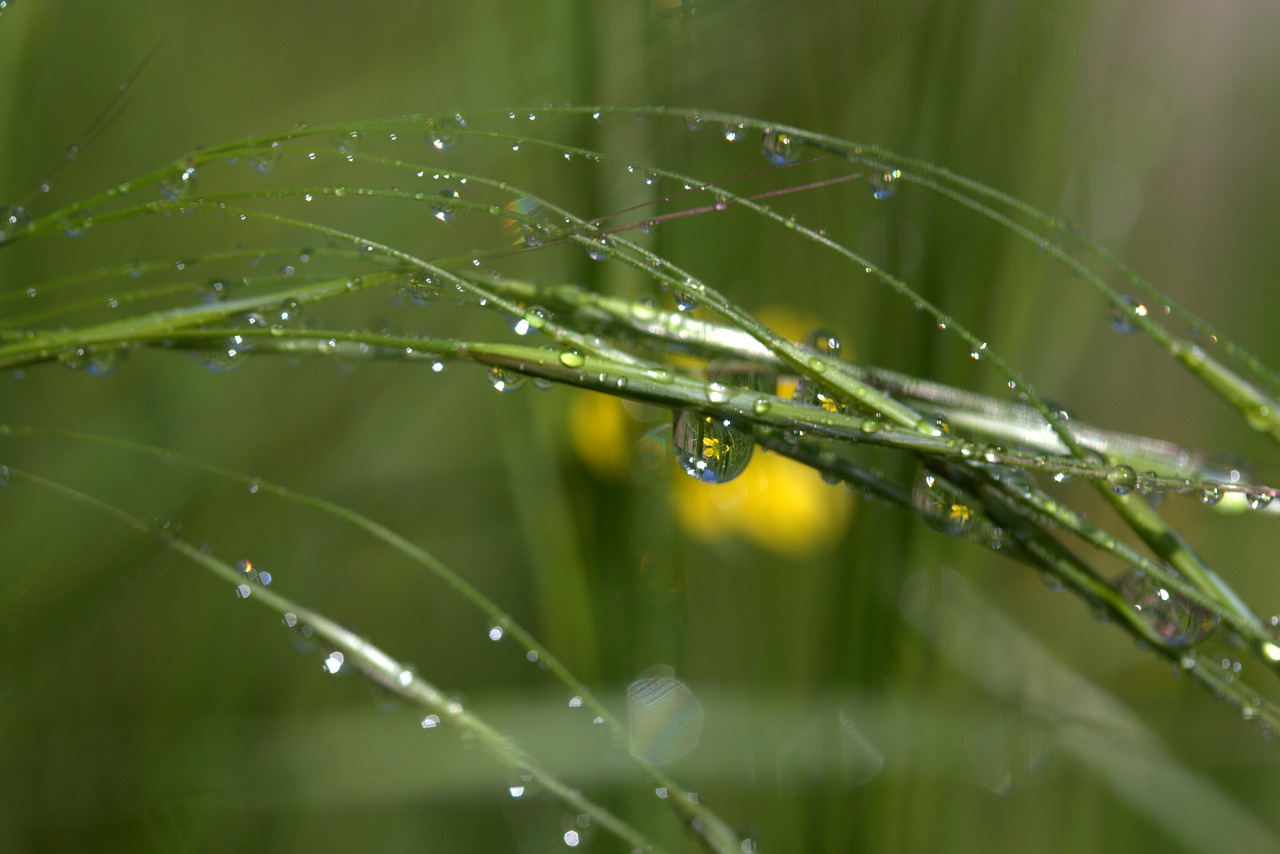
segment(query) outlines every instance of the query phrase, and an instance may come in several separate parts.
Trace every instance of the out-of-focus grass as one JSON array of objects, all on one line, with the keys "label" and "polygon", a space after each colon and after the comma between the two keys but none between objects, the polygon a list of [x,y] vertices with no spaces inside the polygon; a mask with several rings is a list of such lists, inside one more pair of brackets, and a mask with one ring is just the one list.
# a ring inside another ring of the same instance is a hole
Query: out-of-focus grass
[{"label": "out-of-focus grass", "polygon": [[[567,445],[567,393],[500,398],[462,366],[437,377],[395,366],[287,365],[262,359],[222,377],[171,354],[146,354],[104,381],[45,367],[0,383],[0,421],[70,427],[172,447],[353,506],[430,548],[515,614],[621,708],[620,689],[646,666],[668,663],[704,698],[705,743],[671,770],[768,850],[1129,850],[1192,843],[1082,757],[1081,720],[1059,717],[1033,685],[997,692],[901,615],[902,585],[918,571],[952,568],[1008,613],[1063,666],[1118,697],[1164,740],[1170,761],[1134,786],[1183,806],[1201,784],[1217,786],[1274,831],[1271,747],[1022,569],[929,533],[896,512],[863,502],[837,545],[791,560],[736,540],[707,545],[673,519],[666,469],[636,463],[632,480],[596,478]],[[1234,333],[1267,362],[1280,362],[1270,330],[1280,199],[1271,162],[1280,127],[1268,99],[1280,74],[1273,46],[1280,16],[1268,6],[946,3],[560,3],[523,6],[493,2],[348,8],[299,3],[158,4],[126,15],[109,5],[15,3],[0,19],[0,201],[23,197],[160,36],[166,46],[132,92],[128,112],[52,186],[56,201],[112,184],[200,145],[303,122],[544,102],[676,103],[736,110],[878,143],[944,164],[1077,221],[1176,298]],[[561,846],[561,808],[546,800],[511,803],[504,773],[440,733],[428,740],[404,715],[382,715],[359,680],[328,681],[270,620],[239,605],[227,590],[148,543],[52,500],[0,495],[0,849],[218,848],[539,851]],[[638,824],[667,822],[656,803],[583,756],[562,698],[535,669],[486,639],[484,620],[374,546],[305,514],[178,471],[57,443],[5,441],[0,460],[113,496],[139,514],[169,516],[224,557],[250,556],[300,598],[365,633],[554,755]],[[1143,340],[1112,334],[1104,308],[1031,250],[917,192],[869,214],[832,193],[787,200],[811,222],[847,235],[1003,349],[1050,396],[1097,423],[1206,446],[1268,451]],[[658,232],[656,246],[751,308],[784,302],[824,317],[857,359],[957,382],[984,380],[908,307],[820,260],[796,283],[795,260],[746,217],[729,253],[696,222]],[[1274,601],[1270,518],[1219,519],[1174,498],[1168,511],[1251,602]],[[173,255],[158,227],[0,253],[0,287],[121,257]],[[681,154],[681,142],[636,121],[624,143],[654,160]],[[606,213],[614,191],[606,182],[575,187],[582,213]],[[869,757],[850,732],[859,732],[884,762],[868,777]]]}]

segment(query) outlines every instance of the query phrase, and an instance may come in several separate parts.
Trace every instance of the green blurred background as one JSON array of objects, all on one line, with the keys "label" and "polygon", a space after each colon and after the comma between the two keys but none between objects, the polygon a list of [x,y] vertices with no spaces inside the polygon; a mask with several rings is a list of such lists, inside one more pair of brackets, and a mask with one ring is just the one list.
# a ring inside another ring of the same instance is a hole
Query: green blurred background
[{"label": "green blurred background", "polygon": [[[631,480],[595,476],[567,445],[569,391],[497,396],[465,365],[431,378],[420,368],[255,361],[226,376],[202,371],[182,355],[151,353],[102,380],[47,366],[0,380],[0,420],[145,441],[325,497],[372,516],[436,554],[527,625],[621,713],[626,684],[650,665],[670,665],[701,700],[707,717],[701,745],[669,770],[765,851],[1025,851],[1268,850],[1280,833],[1275,746],[1023,567],[927,531],[903,513],[862,502],[837,542],[788,558],[734,539],[698,541],[675,519],[669,464],[635,463]],[[1272,365],[1280,362],[1270,325],[1278,273],[1280,12],[1272,3],[755,2],[317,3],[39,3],[18,1],[0,19],[0,200],[24,198],[159,38],[165,46],[128,95],[129,109],[31,208],[36,212],[149,170],[194,147],[305,123],[551,103],[675,104],[738,111],[892,148],[969,175],[1073,221]],[[509,798],[510,774],[446,730],[429,735],[357,677],[330,679],[268,614],[140,536],[26,487],[0,491],[0,851],[159,850],[559,851],[574,817],[546,794]],[[366,635],[563,770],[565,777],[678,851],[693,845],[627,763],[570,710],[563,691],[440,584],[355,532],[242,488],[101,448],[5,438],[0,461],[85,489],[143,516],[165,516],[225,560],[252,559],[288,594]],[[1139,337],[1115,335],[1101,301],[1005,233],[914,191],[881,205],[848,190],[779,201],[879,259],[986,337],[1050,397],[1095,423],[1273,461],[1276,453]],[[696,221],[657,234],[657,247],[753,310],[787,304],[840,331],[853,358],[990,391],[999,383],[898,300],[745,215],[720,232]],[[1167,514],[1262,614],[1274,610],[1273,519],[1216,516],[1175,497]],[[187,251],[168,229],[148,224],[0,253],[0,288],[7,292],[63,271]],[[750,167],[691,155],[675,130],[638,122],[631,153],[718,178]],[[612,185],[585,181],[558,194],[583,215],[607,210]],[[581,262],[561,260],[560,276],[588,278]],[[616,841],[596,831],[585,847],[617,851]]]}]

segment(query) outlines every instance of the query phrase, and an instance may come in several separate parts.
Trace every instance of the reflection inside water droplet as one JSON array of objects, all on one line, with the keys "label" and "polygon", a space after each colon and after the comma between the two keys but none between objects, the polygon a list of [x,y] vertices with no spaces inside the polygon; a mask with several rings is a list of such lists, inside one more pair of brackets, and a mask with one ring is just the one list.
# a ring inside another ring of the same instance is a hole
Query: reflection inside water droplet
[{"label": "reflection inside water droplet", "polygon": [[786,165],[797,162],[802,151],[803,144],[798,138],[785,131],[768,129],[764,131],[762,142],[762,152],[769,161],[777,165]]},{"label": "reflection inside water droplet", "polygon": [[1186,646],[1199,642],[1213,632],[1219,621],[1219,615],[1191,602],[1177,592],[1167,589],[1141,569],[1132,568],[1117,578],[1114,584],[1120,595],[1138,611],[1143,621],[1158,635],[1171,645]]},{"label": "reflection inside water droplet", "polygon": [[677,460],[686,473],[706,483],[724,483],[740,475],[749,463],[754,449],[754,441],[750,433],[738,428],[729,420],[717,415],[681,409],[675,416],[673,428],[673,442]]},{"label": "reflection inside water droplet", "polygon": [[933,529],[943,533],[957,536],[971,533],[977,526],[980,514],[963,492],[949,482],[926,469],[922,468],[915,483],[912,494],[912,502],[926,524]]}]

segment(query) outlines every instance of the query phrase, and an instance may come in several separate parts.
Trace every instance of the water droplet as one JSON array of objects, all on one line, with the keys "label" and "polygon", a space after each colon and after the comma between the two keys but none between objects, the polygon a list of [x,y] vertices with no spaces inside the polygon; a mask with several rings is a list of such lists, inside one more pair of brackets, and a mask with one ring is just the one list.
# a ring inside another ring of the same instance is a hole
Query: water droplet
[{"label": "water droplet", "polygon": [[1143,621],[1158,635],[1171,645],[1184,646],[1193,644],[1207,637],[1219,623],[1218,615],[1189,601],[1179,594],[1167,589],[1141,569],[1131,568],[1119,576],[1114,583],[1117,590],[1140,614]]},{"label": "water droplet", "polygon": [[723,126],[722,135],[726,142],[734,142],[738,140],[744,127],[740,124],[731,124],[727,123]]},{"label": "water droplet", "polygon": [[566,367],[573,368],[581,367],[585,362],[585,356],[578,350],[574,348],[563,350],[559,355],[559,362]]},{"label": "water droplet", "polygon": [[434,714],[429,714],[421,720],[421,728],[429,730],[439,727],[440,723],[440,719],[438,715]]},{"label": "water droplet", "polygon": [[25,207],[18,205],[0,206],[0,243],[8,240],[20,232],[26,230],[33,221],[33,217]]},{"label": "water droplet", "polygon": [[792,400],[800,404],[819,407],[827,412],[836,413],[844,412],[846,408],[842,401],[830,394],[817,381],[804,375],[798,382],[792,396]]},{"label": "water droplet", "polygon": [[1216,486],[1207,486],[1200,491],[1201,502],[1207,506],[1213,506],[1217,504],[1222,500],[1223,494],[1220,488]]},{"label": "water droplet", "polygon": [[238,334],[227,339],[222,346],[203,351],[193,351],[193,358],[208,370],[219,373],[224,373],[232,370],[243,364],[244,356],[248,349],[246,339]]},{"label": "water droplet", "polygon": [[763,415],[769,412],[772,407],[771,403],[768,399],[762,398],[757,398],[753,404],[753,412],[758,415]]},{"label": "water droplet", "polygon": [[968,497],[951,483],[925,469],[921,469],[913,488],[912,503],[928,526],[942,533],[957,536],[968,533],[976,527],[980,512],[972,506]]},{"label": "water droplet", "polygon": [[78,209],[67,216],[65,220],[64,232],[68,237],[77,238],[82,237],[86,234],[87,230],[93,226],[93,218],[84,209]]},{"label": "water droplet", "polygon": [[451,150],[457,146],[457,132],[465,128],[467,124],[459,114],[453,117],[431,122],[429,129],[424,139],[433,149],[442,152]]},{"label": "water droplet", "polygon": [[488,373],[489,384],[497,391],[501,393],[507,393],[516,391],[523,385],[526,379],[525,375],[494,366]]},{"label": "water droplet", "polygon": [[1254,510],[1264,510],[1271,504],[1273,497],[1270,491],[1260,490],[1252,490],[1247,493],[1247,500],[1250,508]]},{"label": "water droplet", "polygon": [[943,414],[935,414],[925,418],[925,425],[931,435],[935,437],[942,437],[951,435],[953,431],[949,421]]},{"label": "water droplet", "polygon": [[455,217],[455,209],[451,202],[458,200],[460,196],[457,190],[451,189],[445,189],[440,191],[436,195],[443,201],[432,204],[432,215],[438,220],[442,222],[451,222]]},{"label": "water droplet", "polygon": [[803,148],[802,140],[785,131],[768,129],[764,131],[762,142],[762,152],[769,161],[777,165],[786,165],[794,163],[798,160]]},{"label": "water droplet", "polygon": [[1105,479],[1107,484],[1116,495],[1126,495],[1139,486],[1139,480],[1137,474],[1130,465],[1121,464],[1114,467],[1107,472]]},{"label": "water droplet", "polygon": [[504,635],[504,630],[502,626],[498,625],[494,625],[489,628],[487,634],[488,638],[492,641],[498,641],[502,639]]},{"label": "water droplet", "polygon": [[159,186],[159,192],[162,198],[168,201],[174,201],[185,197],[194,192],[197,185],[197,173],[195,167],[187,167],[179,173],[163,180]]},{"label": "water droplet", "polygon": [[873,199],[886,200],[891,198],[897,193],[897,186],[901,176],[900,170],[895,169],[883,171],[873,172],[868,180],[872,190]]},{"label": "water droplet", "polygon": [[1126,295],[1121,297],[1122,306],[1113,306],[1111,310],[1111,320],[1114,331],[1121,333],[1130,333],[1134,327],[1132,316],[1146,317],[1149,313],[1146,305],[1141,303],[1134,297]]},{"label": "water droplet", "polygon": [[343,668],[345,661],[343,653],[339,651],[334,651],[327,656],[324,660],[323,665],[324,670],[330,674],[338,674]]},{"label": "water droplet", "polygon": [[260,152],[249,157],[247,162],[254,171],[260,174],[273,174],[278,168],[281,157],[281,143],[277,141],[271,143],[268,151]]},{"label": "water droplet", "polygon": [[682,285],[673,289],[672,296],[677,310],[682,312],[693,311],[699,307],[699,295],[705,286],[691,279]]},{"label": "water droplet", "polygon": [[656,764],[671,762],[691,752],[699,743],[703,722],[703,711],[700,703],[685,683],[675,677],[672,668],[660,665],[646,670],[626,687],[631,752],[641,759]]},{"label": "water droplet", "polygon": [[728,402],[732,396],[732,390],[725,385],[717,382],[711,382],[706,389],[706,395],[709,401],[714,404],[719,404]]},{"label": "water droplet", "polygon": [[982,342],[970,352],[970,358],[976,361],[981,361],[984,357],[988,346],[986,342]]},{"label": "water droplet", "polygon": [[329,139],[331,147],[340,154],[347,155],[349,160],[352,159],[350,155],[355,153],[363,139],[364,135],[363,131],[354,130],[347,132],[332,134]]},{"label": "water droplet", "polygon": [[673,442],[678,462],[689,475],[707,483],[723,483],[741,474],[749,462],[754,448],[754,441],[750,433],[736,427],[729,420],[715,415],[680,409],[675,418],[673,428]]},{"label": "water droplet", "polygon": [[842,341],[836,333],[826,328],[820,328],[811,332],[806,339],[806,345],[819,353],[835,358],[839,357],[842,347]]},{"label": "water droplet", "polygon": [[396,290],[397,295],[415,305],[424,307],[432,305],[437,302],[440,296],[440,292],[431,276],[420,273],[412,273]]}]

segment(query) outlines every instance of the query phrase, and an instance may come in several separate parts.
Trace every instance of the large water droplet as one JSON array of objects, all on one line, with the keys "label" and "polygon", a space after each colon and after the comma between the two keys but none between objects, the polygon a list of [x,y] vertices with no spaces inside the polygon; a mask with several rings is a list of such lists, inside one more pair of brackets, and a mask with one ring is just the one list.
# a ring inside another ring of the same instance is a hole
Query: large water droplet
[{"label": "large water droplet", "polygon": [[686,684],[674,676],[674,671],[669,667],[659,665],[646,670],[626,688],[631,752],[641,759],[656,764],[671,762],[691,752],[700,739],[703,722],[703,711],[700,703]]},{"label": "large water droplet", "polygon": [[827,391],[816,380],[804,375],[798,382],[792,396],[793,401],[806,405],[819,407],[827,412],[838,413],[844,412],[846,408],[842,402]]},{"label": "large water droplet", "polygon": [[434,149],[442,152],[451,150],[457,146],[457,132],[465,128],[467,124],[459,114],[453,117],[432,122],[425,137],[426,142]]},{"label": "large water droplet", "polygon": [[1116,495],[1125,495],[1133,491],[1139,484],[1139,479],[1134,469],[1128,465],[1122,464],[1114,467],[1107,472],[1105,480],[1107,484]]},{"label": "large water droplet", "polygon": [[443,201],[432,204],[432,215],[441,222],[451,222],[455,217],[455,207],[450,203],[459,199],[459,192],[453,189],[445,189],[440,191],[436,195]]},{"label": "large water droplet", "polygon": [[762,152],[769,161],[778,165],[784,165],[795,163],[799,158],[803,148],[803,143],[795,136],[785,131],[769,129],[764,131],[762,142]]},{"label": "large water droplet", "polygon": [[839,357],[842,347],[842,342],[838,334],[827,328],[819,328],[812,331],[806,338],[806,345],[819,353],[835,358]]},{"label": "large water droplet", "polygon": [[891,199],[896,194],[901,175],[900,169],[873,172],[868,179],[874,199],[881,200]]},{"label": "large water droplet", "polygon": [[1246,493],[1248,503],[1250,508],[1254,510],[1264,510],[1272,503],[1273,497],[1271,492],[1260,489],[1256,490],[1251,490]]},{"label": "large water droplet", "polygon": [[174,201],[185,197],[194,192],[197,185],[197,173],[195,167],[188,167],[177,174],[164,179],[159,186],[159,192],[162,198],[169,201]]},{"label": "large water droplet", "polygon": [[332,148],[340,154],[347,155],[349,160],[358,149],[365,135],[362,131],[354,130],[346,132],[332,134],[329,141]]},{"label": "large water droplet", "polygon": [[689,410],[680,410],[675,417],[673,428],[673,442],[678,462],[689,475],[707,483],[723,483],[736,477],[745,469],[752,456],[754,441],[750,433],[734,426],[732,422],[720,416]]},{"label": "large water droplet", "polygon": [[585,357],[580,351],[575,348],[570,348],[560,352],[559,356],[559,360],[562,365],[571,368],[577,368],[582,366],[585,362]]},{"label": "large water droplet", "polygon": [[489,384],[497,391],[501,393],[507,393],[517,391],[526,381],[525,375],[494,366],[488,373]]},{"label": "large water droplet", "polygon": [[921,469],[913,488],[912,501],[915,508],[919,511],[924,522],[933,529],[946,534],[957,536],[968,534],[978,525],[979,513],[965,494],[949,482],[925,469]]},{"label": "large water droplet", "polygon": [[1122,305],[1112,307],[1111,312],[1111,320],[1113,329],[1120,333],[1129,333],[1134,329],[1133,316],[1146,317],[1149,312],[1147,306],[1131,296],[1121,296]]},{"label": "large water droplet", "polygon": [[432,277],[421,273],[413,273],[397,289],[397,295],[416,305],[423,307],[433,305],[440,298],[440,292]]},{"label": "large water droplet", "polygon": [[1131,568],[1118,577],[1114,583],[1117,590],[1140,614],[1143,621],[1158,635],[1170,644],[1177,646],[1191,645],[1207,637],[1218,624],[1219,615],[1192,603],[1178,593],[1167,589],[1141,569]]},{"label": "large water droplet", "polygon": [[248,158],[248,163],[254,171],[260,174],[273,174],[278,168],[281,157],[280,142],[272,142],[269,150],[257,153]]}]

